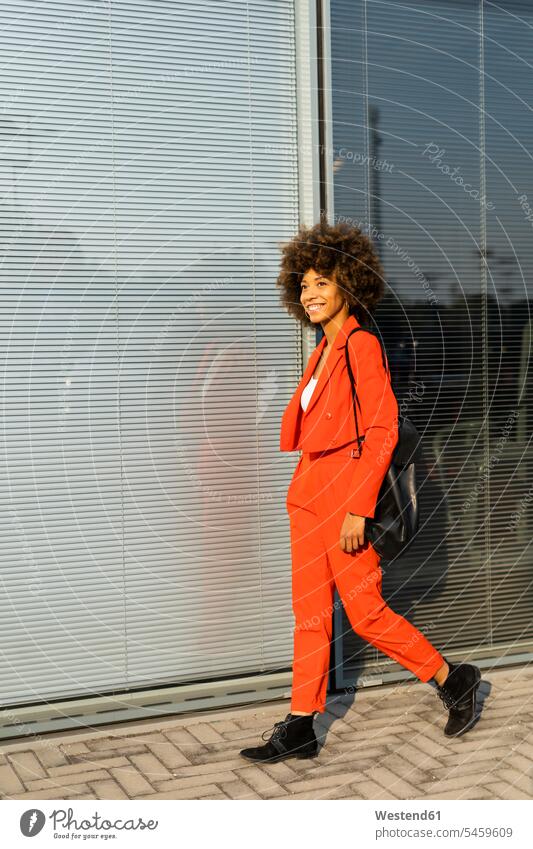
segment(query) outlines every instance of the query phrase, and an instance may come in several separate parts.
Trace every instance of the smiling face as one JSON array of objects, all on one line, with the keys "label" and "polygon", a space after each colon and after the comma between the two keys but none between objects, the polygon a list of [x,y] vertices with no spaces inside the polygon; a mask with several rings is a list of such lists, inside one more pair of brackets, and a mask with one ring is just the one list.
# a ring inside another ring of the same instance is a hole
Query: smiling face
[{"label": "smiling face", "polygon": [[311,322],[315,324],[328,322],[334,320],[336,324],[341,324],[349,316],[349,310],[345,302],[345,298],[341,290],[334,281],[318,273],[313,269],[309,269],[304,275],[301,282],[301,293],[300,300]]}]

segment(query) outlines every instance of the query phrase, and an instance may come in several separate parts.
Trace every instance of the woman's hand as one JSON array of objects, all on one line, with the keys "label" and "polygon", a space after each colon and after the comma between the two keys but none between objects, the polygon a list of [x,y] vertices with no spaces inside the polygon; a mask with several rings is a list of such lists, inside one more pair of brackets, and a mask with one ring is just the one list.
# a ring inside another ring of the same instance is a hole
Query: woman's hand
[{"label": "woman's hand", "polygon": [[347,553],[355,552],[358,548],[364,544],[365,540],[365,517],[359,516],[347,512],[341,529],[340,548]]}]

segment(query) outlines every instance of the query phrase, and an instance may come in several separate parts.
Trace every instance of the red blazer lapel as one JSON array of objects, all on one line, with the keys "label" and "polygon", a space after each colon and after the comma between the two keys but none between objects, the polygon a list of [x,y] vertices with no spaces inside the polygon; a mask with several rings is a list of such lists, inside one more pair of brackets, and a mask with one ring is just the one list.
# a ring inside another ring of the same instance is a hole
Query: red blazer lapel
[{"label": "red blazer lapel", "polygon": [[290,451],[295,449],[298,433],[298,420],[300,415],[304,412],[301,407],[301,396],[304,389],[312,376],[327,340],[324,335],[321,340],[310,356],[308,362],[301,379],[282,417],[280,436],[280,450],[285,451]]},{"label": "red blazer lapel", "polygon": [[[328,383],[331,376],[342,356],[342,352],[336,345],[337,338],[333,347],[328,355],[324,366],[321,371],[317,382],[306,409],[302,414],[307,415],[312,408],[317,402],[324,388]],[[308,379],[312,376],[310,375]]]},{"label": "red blazer lapel", "polygon": [[[327,357],[325,365],[321,372],[317,383],[314,389],[304,414],[307,415],[320,398],[322,392],[329,381],[338,364],[344,361],[345,353],[344,348],[348,334],[356,327],[361,326],[356,318],[351,314],[345,321],[334,340],[333,347]],[[323,337],[322,343],[325,337]]]},{"label": "red blazer lapel", "polygon": [[301,409],[301,394],[312,376],[327,341],[325,334],[310,356],[302,377],[282,417],[280,437],[280,451],[294,451],[297,445],[302,417],[307,415],[317,402],[330,379],[335,369],[344,357],[344,347],[348,334],[356,327],[361,326],[355,316],[350,315],[343,324],[337,335],[333,344],[333,348],[328,355],[324,368],[322,369],[306,410]]}]

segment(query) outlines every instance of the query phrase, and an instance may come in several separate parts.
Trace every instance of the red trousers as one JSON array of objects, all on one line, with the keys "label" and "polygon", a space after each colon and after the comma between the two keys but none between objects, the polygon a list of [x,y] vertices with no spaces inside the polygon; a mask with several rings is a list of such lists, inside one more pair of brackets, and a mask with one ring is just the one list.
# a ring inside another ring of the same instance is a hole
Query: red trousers
[{"label": "red trousers", "polygon": [[324,712],[325,708],[334,604],[334,590],[336,586],[352,628],[357,634],[415,674],[420,680],[427,682],[444,663],[444,658],[418,629],[388,606],[381,595],[382,573],[379,556],[368,540],[353,553],[344,552],[340,546],[340,532],[347,510],[346,504],[347,490],[355,459],[349,455],[349,447],[323,453],[303,453],[299,461],[287,492],[286,505],[290,520],[292,571],[292,605],[295,618],[293,672],[291,711]]}]

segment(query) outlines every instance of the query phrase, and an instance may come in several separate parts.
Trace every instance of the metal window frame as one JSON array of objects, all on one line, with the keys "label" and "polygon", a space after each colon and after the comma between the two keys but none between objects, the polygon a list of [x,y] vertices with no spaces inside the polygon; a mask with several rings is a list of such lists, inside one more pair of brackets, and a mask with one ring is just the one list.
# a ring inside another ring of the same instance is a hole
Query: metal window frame
[{"label": "metal window frame", "polygon": [[69,730],[90,730],[100,725],[151,719],[196,711],[241,706],[253,703],[269,703],[274,699],[290,699],[291,671],[276,673],[168,686],[148,690],[144,689],[94,696],[65,699],[40,704],[5,707],[0,712],[0,740],[22,738],[37,734]]},{"label": "metal window frame", "polygon": [[[323,162],[321,142],[321,129],[323,125],[321,109],[321,37],[320,33],[321,5],[320,0],[295,0],[295,39],[296,61],[298,162],[300,225],[311,226],[319,221],[323,207],[324,176],[322,172]],[[302,363],[304,369],[313,350],[318,343],[317,331],[310,327],[304,327],[301,334]]]}]

